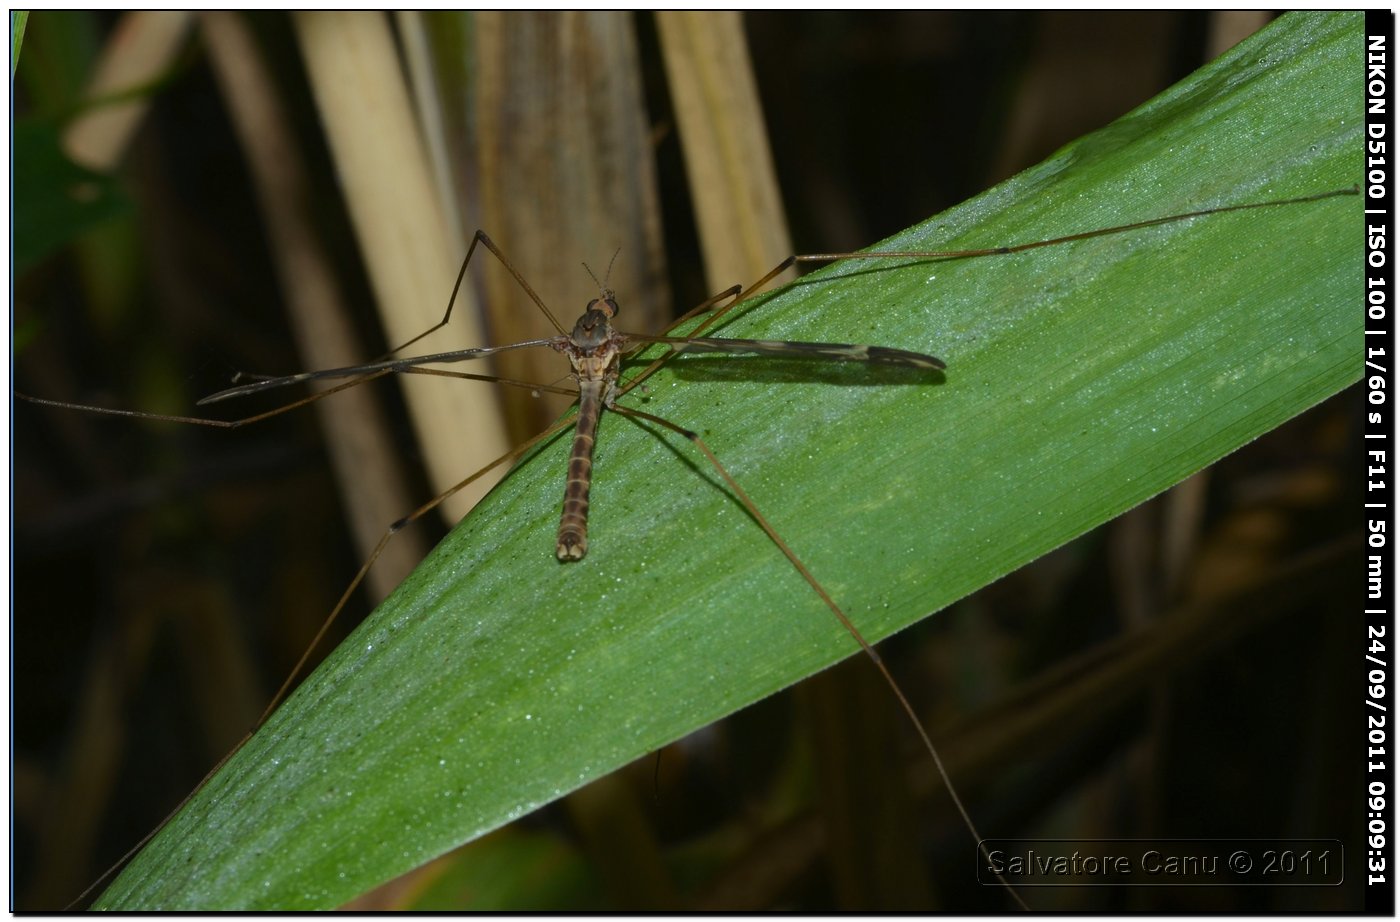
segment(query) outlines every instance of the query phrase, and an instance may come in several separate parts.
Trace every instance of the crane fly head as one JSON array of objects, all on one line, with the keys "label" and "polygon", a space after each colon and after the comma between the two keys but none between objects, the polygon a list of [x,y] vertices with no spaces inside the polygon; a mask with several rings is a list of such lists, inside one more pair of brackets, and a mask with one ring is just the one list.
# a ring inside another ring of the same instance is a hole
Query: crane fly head
[{"label": "crane fly head", "polygon": [[582,264],[597,286],[602,297],[589,302],[587,310],[591,312],[595,310],[606,312],[609,318],[616,316],[618,309],[614,291],[607,284],[612,268],[621,250],[620,246],[614,253],[610,260],[603,280],[599,281],[596,275],[586,262]]},{"label": "crane fly head", "polygon": [[615,317],[619,309],[617,302],[612,292],[605,290],[603,298],[594,299],[589,301],[586,309],[585,318],[593,314],[602,314],[607,320]]}]

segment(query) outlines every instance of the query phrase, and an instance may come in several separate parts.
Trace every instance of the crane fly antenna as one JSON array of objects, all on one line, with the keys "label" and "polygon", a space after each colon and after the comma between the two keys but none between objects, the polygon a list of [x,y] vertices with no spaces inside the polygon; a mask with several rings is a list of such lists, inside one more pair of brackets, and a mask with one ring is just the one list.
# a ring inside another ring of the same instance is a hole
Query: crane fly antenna
[{"label": "crane fly antenna", "polygon": [[601,282],[586,262],[581,263],[598,287],[604,300],[614,299],[617,295],[607,284],[617,258],[622,248],[618,246],[610,260]]},{"label": "crane fly antenna", "polygon": [[610,278],[611,272],[617,258],[621,251],[621,247],[619,245],[610,259],[604,278],[604,290],[610,292],[612,290],[606,285]]}]

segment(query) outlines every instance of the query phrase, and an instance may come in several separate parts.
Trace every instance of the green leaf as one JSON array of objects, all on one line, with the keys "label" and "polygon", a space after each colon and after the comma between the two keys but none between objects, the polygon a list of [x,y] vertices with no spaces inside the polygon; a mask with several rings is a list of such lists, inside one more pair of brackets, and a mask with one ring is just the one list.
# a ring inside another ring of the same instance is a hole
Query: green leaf
[{"label": "green leaf", "polygon": [[[626,401],[700,431],[808,566],[872,641],[894,632],[1152,496],[1360,378],[1359,199],[1347,197],[1192,220],[1001,257],[932,263],[835,266],[742,311],[722,335],[874,343],[936,353],[949,363],[940,380],[852,366],[802,366],[719,356],[682,356]],[[561,566],[552,555],[568,440],[556,438],[517,469],[323,665],[125,871],[99,902],[104,908],[330,908],[676,738],[856,652],[856,646],[685,441],[609,416],[602,423],[595,468],[591,551],[584,562]],[[1196,209],[1323,192],[1355,183],[1362,124],[1360,14],[1288,16],[1168,92],[999,187],[884,244],[883,248],[981,247],[1023,242]]]},{"label": "green leaf", "polygon": [[14,258],[16,272],[22,273],[39,263],[43,258],[87,232],[131,211],[131,204],[114,178],[87,169],[72,162],[62,151],[60,143],[61,125],[48,117],[16,120],[14,127],[15,174],[25,176],[25,182],[16,184],[14,206]]},{"label": "green leaf", "polygon": [[11,10],[12,51],[12,80],[17,69],[22,45],[29,15],[28,10]]}]

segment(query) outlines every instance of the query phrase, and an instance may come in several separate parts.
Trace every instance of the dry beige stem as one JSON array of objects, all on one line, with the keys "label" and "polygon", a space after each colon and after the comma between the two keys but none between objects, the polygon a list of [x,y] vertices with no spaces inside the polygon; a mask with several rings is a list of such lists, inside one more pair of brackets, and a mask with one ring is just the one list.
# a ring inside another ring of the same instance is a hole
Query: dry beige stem
[{"label": "dry beige stem", "polygon": [[[380,309],[387,339],[397,344],[414,337],[441,319],[459,262],[443,218],[386,17],[375,13],[303,13],[293,19],[316,99]],[[442,491],[505,452],[509,447],[500,414],[488,388],[442,386],[441,381],[407,380],[402,383],[433,486]],[[471,304],[459,302],[451,324],[422,344],[435,352],[468,347],[486,342]],[[455,522],[491,485],[486,478],[445,502],[446,517]],[[485,362],[476,362],[472,372],[490,371]]]},{"label": "dry beige stem", "polygon": [[[367,361],[350,327],[337,276],[307,210],[311,198],[303,157],[280,101],[280,94],[240,13],[206,13],[202,26],[213,68],[228,101],[238,135],[247,154],[300,351],[307,368],[341,367]],[[362,387],[346,391],[316,404],[360,555],[367,557],[389,525],[424,500],[406,491],[389,428],[370,389]],[[389,544],[368,577],[373,597],[381,600],[407,575],[427,551],[417,534],[409,530]]]},{"label": "dry beige stem", "polygon": [[[125,14],[115,28],[96,64],[92,81],[87,90],[88,100],[98,99],[137,89],[152,82],[168,68],[183,44],[192,22],[192,13],[186,12],[146,11]],[[96,107],[73,119],[64,132],[63,149],[74,162],[100,172],[108,172],[117,165],[150,105],[150,96],[141,94],[129,100]]]},{"label": "dry beige stem", "polygon": [[[793,250],[785,219],[761,106],[738,13],[669,12],[657,14],[657,23],[704,253],[709,286],[714,292],[756,280]],[[774,281],[776,287],[796,277],[791,270]]]}]

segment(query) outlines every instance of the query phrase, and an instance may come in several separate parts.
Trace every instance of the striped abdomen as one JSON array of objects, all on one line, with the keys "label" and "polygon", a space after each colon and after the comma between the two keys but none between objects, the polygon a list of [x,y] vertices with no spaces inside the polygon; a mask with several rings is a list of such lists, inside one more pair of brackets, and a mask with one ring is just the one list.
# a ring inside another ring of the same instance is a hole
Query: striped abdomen
[{"label": "striped abdomen", "polygon": [[587,523],[592,462],[596,431],[602,406],[602,392],[605,384],[602,380],[580,381],[580,400],[575,434],[570,457],[566,487],[555,555],[560,561],[582,559],[587,553]]}]

